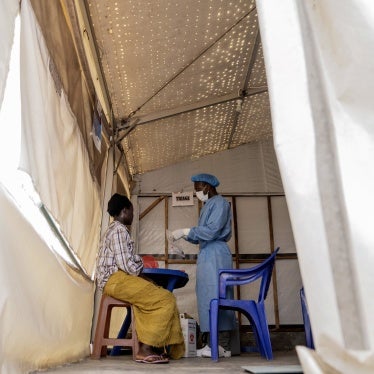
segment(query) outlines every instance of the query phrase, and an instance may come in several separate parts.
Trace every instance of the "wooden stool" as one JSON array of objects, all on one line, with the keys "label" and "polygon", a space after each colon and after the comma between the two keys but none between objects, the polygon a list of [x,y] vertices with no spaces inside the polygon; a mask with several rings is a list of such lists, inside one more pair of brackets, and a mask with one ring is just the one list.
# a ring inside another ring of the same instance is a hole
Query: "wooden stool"
[{"label": "wooden stool", "polygon": [[109,332],[112,307],[126,307],[128,315],[125,317],[129,319],[129,311],[133,315],[132,310],[132,306],[130,303],[119,300],[107,295],[103,294],[101,300],[99,312],[96,327],[92,356],[90,357],[94,359],[98,359],[107,355],[107,345],[118,346],[131,347],[134,360],[139,348],[135,327],[135,322],[133,317],[131,319],[132,337],[131,339],[109,338]]}]

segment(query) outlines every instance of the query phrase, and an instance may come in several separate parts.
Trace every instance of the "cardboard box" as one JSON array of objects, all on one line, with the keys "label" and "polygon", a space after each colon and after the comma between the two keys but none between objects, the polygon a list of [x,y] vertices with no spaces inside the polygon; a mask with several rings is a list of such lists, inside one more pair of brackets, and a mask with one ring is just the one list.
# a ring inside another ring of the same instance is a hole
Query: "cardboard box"
[{"label": "cardboard box", "polygon": [[183,357],[196,357],[196,343],[197,339],[196,334],[196,321],[193,319],[187,318],[186,319],[184,314],[180,314],[180,319],[182,331],[184,337],[185,345],[185,353]]}]

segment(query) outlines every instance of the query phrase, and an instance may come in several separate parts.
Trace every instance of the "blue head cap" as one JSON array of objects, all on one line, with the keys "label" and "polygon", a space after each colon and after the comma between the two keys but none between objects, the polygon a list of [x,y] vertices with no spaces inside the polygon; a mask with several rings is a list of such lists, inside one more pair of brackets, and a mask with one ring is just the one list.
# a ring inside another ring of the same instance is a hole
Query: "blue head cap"
[{"label": "blue head cap", "polygon": [[217,187],[220,183],[218,179],[213,175],[204,173],[200,173],[202,174],[197,174],[192,176],[191,179],[194,182],[204,182],[209,184],[213,187]]}]

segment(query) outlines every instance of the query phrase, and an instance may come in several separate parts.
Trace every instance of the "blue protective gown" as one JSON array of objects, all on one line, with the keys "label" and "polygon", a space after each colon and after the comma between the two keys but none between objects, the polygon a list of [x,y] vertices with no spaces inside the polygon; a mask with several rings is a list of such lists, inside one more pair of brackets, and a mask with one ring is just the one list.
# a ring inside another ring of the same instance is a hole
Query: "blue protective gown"
[{"label": "blue protective gown", "polygon": [[[198,226],[192,227],[187,238],[188,241],[200,245],[200,250],[197,261],[196,288],[197,302],[200,326],[201,332],[206,332],[210,330],[209,325],[209,318],[210,300],[214,298],[218,298],[218,270],[223,268],[228,269],[232,269],[232,255],[226,242],[231,238],[231,212],[230,205],[226,199],[219,195],[216,195],[207,200],[201,211]],[[219,331],[233,330],[235,325],[235,316],[233,311],[227,310],[220,310],[219,319]]]}]

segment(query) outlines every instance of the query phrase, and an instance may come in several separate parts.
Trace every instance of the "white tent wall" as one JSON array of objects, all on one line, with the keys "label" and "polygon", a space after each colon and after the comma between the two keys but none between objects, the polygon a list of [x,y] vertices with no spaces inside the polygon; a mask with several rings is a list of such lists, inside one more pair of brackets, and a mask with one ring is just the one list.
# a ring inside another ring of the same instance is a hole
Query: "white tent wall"
[{"label": "white tent wall", "polygon": [[94,270],[95,256],[100,236],[101,210],[100,202],[99,187],[91,175],[90,170],[88,153],[83,141],[76,119],[72,112],[64,91],[60,88],[52,75],[53,65],[49,55],[40,29],[29,1],[25,0],[22,4],[21,15],[22,24],[21,33],[21,84],[22,106],[22,141],[21,168],[31,175],[34,185],[46,207],[59,224],[64,234],[78,257],[87,274],[91,276]]},{"label": "white tent wall", "polygon": [[[305,373],[326,372],[327,364],[344,373],[369,373],[374,371],[374,327],[369,323],[374,311],[371,294],[374,284],[372,273],[374,264],[371,214],[374,210],[374,200],[371,194],[374,188],[374,136],[372,94],[374,86],[374,25],[373,7],[370,0],[307,2],[288,0],[258,0],[257,5],[270,94],[276,158],[271,140],[246,145],[214,155],[136,176],[133,200],[139,213],[159,196],[192,189],[191,174],[209,172],[217,175],[222,183],[217,190],[237,205],[239,254],[267,254],[272,248],[267,231],[270,199],[274,244],[281,246],[281,253],[294,254],[295,258],[278,260],[276,267],[276,301],[272,287],[267,305],[270,323],[301,323],[298,292],[303,282],[306,291],[316,348],[316,355],[300,348],[299,353]],[[63,261],[52,253],[4,192],[0,190],[1,218],[0,279],[2,283],[0,294],[0,368],[2,373],[24,372],[75,360],[88,355],[93,305],[93,283],[70,270]],[[48,55],[28,0],[22,0],[23,40],[23,129],[29,148],[23,152],[23,167],[29,171],[41,197],[60,224],[87,272],[92,274],[99,236],[101,212],[100,193],[89,172],[89,161],[80,135],[76,130],[76,122],[65,97],[57,95],[49,69]],[[168,197],[142,219],[135,223],[134,233],[138,240],[139,252],[157,254],[165,252],[165,210],[169,212],[169,228],[189,227],[197,223],[198,206],[174,209]],[[19,6],[18,0],[2,0],[0,6],[0,106],[3,97],[15,17]],[[196,316],[194,263],[170,263],[170,267],[180,268],[188,272],[190,279],[188,286],[176,292],[180,310]],[[197,248],[184,242],[181,246],[186,254],[196,254]],[[278,313],[270,314],[278,306]]]},{"label": "white tent wall", "polygon": [[[167,247],[168,254],[173,254],[171,243],[167,243],[165,237],[165,229],[173,230],[179,228],[196,226],[198,218],[198,204],[195,198],[195,206],[172,207],[171,192],[193,191],[193,184],[190,179],[191,175],[201,172],[208,172],[216,175],[220,181],[220,186],[216,189],[227,198],[233,207],[235,197],[238,243],[235,243],[234,234],[228,244],[234,256],[236,244],[240,255],[246,258],[270,253],[273,239],[275,247],[280,246],[282,254],[290,254],[291,258],[277,260],[275,279],[270,291],[266,306],[270,325],[289,325],[302,324],[299,294],[301,282],[296,256],[292,256],[296,251],[286,203],[272,141],[270,140],[242,146],[190,162],[186,162],[136,176],[137,184],[134,190],[134,201],[138,203],[137,209],[140,215],[162,196],[168,195],[139,220],[139,231],[137,240],[139,253],[155,255],[162,259]],[[187,261],[171,261],[167,264],[170,268],[186,270],[191,280],[184,288],[175,291],[180,312],[187,312],[198,320],[195,291],[195,264],[187,260],[195,258],[199,247],[182,240],[173,244],[185,253]],[[241,297],[255,297],[256,290],[243,289]],[[272,241],[269,232],[269,203],[271,208]],[[233,266],[246,267],[253,265],[239,262]],[[135,220],[132,229],[137,232]],[[165,262],[160,262],[160,266],[164,266]],[[248,324],[245,318],[242,324]]]},{"label": "white tent wall", "polygon": [[0,223],[0,280],[1,284],[0,293],[0,370],[1,374],[24,373],[77,360],[90,354],[89,347],[93,306],[93,283],[67,267],[65,262],[56,256],[41,239],[4,190],[0,187],[0,204],[1,208]]},{"label": "white tent wall", "polygon": [[283,189],[273,146],[272,141],[256,142],[195,160],[176,164],[168,168],[158,170],[145,173],[133,178],[138,182],[136,187],[132,192],[136,194],[147,193],[168,193],[192,189],[192,185],[190,179],[191,175],[201,172],[201,170],[209,170],[213,173],[218,175],[221,183],[220,190],[226,193],[250,193],[263,192],[283,193]]},{"label": "white tent wall", "polygon": [[[90,352],[90,339],[94,301],[94,284],[86,275],[69,267],[66,262],[52,251],[51,245],[43,241],[28,219],[21,214],[24,207],[14,203],[1,186],[0,195],[1,216],[0,245],[0,278],[2,286],[0,290],[0,373],[25,373],[35,370],[75,361],[88,356]],[[21,25],[22,29],[22,43],[21,66],[23,79],[21,84],[24,146],[22,166],[30,172],[43,201],[59,223],[87,274],[92,276],[100,231],[101,208],[98,187],[92,179],[86,150],[77,127],[77,122],[62,91],[60,97],[50,73],[48,55],[28,0],[23,0],[22,5]],[[1,27],[4,32],[0,38],[5,47],[0,53],[0,66],[7,70],[14,24],[14,17],[18,12],[19,2],[1,2]],[[2,97],[5,85],[6,74],[2,74],[0,89]],[[0,125],[12,126],[12,122]]]},{"label": "white tent wall", "polygon": [[9,67],[10,54],[13,41],[15,19],[19,9],[19,4],[18,0],[3,0],[0,4],[0,36],[1,34],[0,43],[0,109],[3,99],[4,91],[6,82],[6,78],[8,73]]},{"label": "white tent wall", "polygon": [[371,293],[374,285],[372,270],[374,266],[372,224],[370,218],[374,208],[372,193],[374,186],[374,170],[371,163],[374,158],[374,136],[372,94],[374,86],[373,46],[374,38],[374,8],[370,1],[343,2],[332,0],[315,2],[260,0],[257,5],[270,93],[275,147],[289,208],[302,277],[306,292],[318,360],[309,351],[298,349],[305,373],[326,372],[326,363],[343,373],[368,373],[374,371],[374,328],[370,322],[374,312],[374,305]]}]

